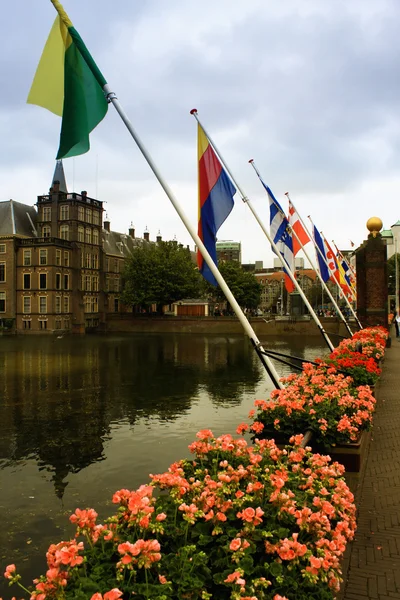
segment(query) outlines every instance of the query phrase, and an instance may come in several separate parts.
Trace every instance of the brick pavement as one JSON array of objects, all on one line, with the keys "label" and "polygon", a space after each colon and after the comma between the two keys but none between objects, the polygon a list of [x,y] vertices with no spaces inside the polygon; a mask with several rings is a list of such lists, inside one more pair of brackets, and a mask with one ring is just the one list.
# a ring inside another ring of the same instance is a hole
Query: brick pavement
[{"label": "brick pavement", "polygon": [[400,342],[392,336],[392,347],[387,349],[382,374],[377,392],[377,404],[372,435],[364,468],[356,485],[355,493],[358,510],[358,529],[344,564],[344,584],[340,595],[343,600],[364,600],[368,599],[387,600],[400,599]]}]

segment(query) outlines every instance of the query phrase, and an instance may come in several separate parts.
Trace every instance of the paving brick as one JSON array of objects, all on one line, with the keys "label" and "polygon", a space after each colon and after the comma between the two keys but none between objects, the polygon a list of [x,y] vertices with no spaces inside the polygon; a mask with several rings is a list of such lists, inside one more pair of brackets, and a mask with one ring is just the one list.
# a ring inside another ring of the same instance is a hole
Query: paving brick
[{"label": "paving brick", "polygon": [[378,388],[378,398],[372,435],[363,469],[359,475],[348,480],[354,493],[358,510],[358,530],[344,565],[347,570],[343,572],[344,582],[337,600],[400,600],[400,405],[398,393],[400,386],[400,344],[394,344],[386,352],[382,375]]}]

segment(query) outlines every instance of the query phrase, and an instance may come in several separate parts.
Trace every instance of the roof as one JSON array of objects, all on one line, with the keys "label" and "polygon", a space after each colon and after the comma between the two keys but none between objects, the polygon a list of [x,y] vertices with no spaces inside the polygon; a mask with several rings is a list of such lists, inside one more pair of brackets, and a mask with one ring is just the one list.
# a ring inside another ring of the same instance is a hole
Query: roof
[{"label": "roof", "polygon": [[129,235],[113,231],[108,232],[107,230],[103,229],[102,234],[103,249],[105,253],[118,256],[125,258],[129,257],[134,249],[153,242],[148,242],[140,238],[133,238]]},{"label": "roof", "polygon": [[389,238],[393,237],[393,233],[390,229],[388,230],[383,230],[380,232],[382,236],[382,237],[386,237]]},{"label": "roof", "polygon": [[172,303],[175,305],[205,305],[209,304],[209,301],[204,299],[183,299]]},{"label": "roof", "polygon": [[34,206],[29,206],[11,199],[12,200],[0,202],[0,235],[16,235],[26,237],[35,237],[37,234],[36,230],[37,214],[36,210]]},{"label": "roof", "polygon": [[68,193],[66,182],[65,173],[64,174],[63,164],[62,160],[57,160],[55,169],[54,174],[52,179],[52,183],[50,187],[53,187],[54,182],[57,181],[59,182],[59,191],[61,192]]},{"label": "roof", "polygon": [[399,226],[400,226],[400,220],[399,220],[390,227]]}]

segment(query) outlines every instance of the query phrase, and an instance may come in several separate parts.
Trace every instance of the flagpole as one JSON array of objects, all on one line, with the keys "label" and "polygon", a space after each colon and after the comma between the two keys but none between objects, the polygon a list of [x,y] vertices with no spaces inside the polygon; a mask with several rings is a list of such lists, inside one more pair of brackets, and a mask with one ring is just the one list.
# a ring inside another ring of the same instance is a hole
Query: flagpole
[{"label": "flagpole", "polygon": [[[328,269],[331,274],[332,278],[336,284],[339,292],[340,297],[344,299],[348,306],[356,321],[361,331],[362,326],[351,304],[334,276],[334,275],[325,256],[322,253],[320,249],[314,239],[314,244],[321,257],[325,263]],[[307,215],[314,228],[315,227],[312,220],[310,215]]]},{"label": "flagpole", "polygon": [[[349,270],[351,275],[355,277],[355,273],[353,268],[352,266],[346,258],[341,252],[338,248],[334,241],[335,240],[332,240],[337,252],[337,256],[345,263]],[[352,285],[350,285],[349,288],[352,294],[353,300],[354,301],[356,301],[356,290],[354,290]]]},{"label": "flagpole", "polygon": [[247,204],[270,243],[277,256],[281,262],[283,268],[284,268],[300,294],[311,315],[314,315],[314,320],[331,351],[334,351],[334,346],[318,318],[291,270],[289,269],[282,256],[278,248],[270,236],[252,205],[249,199],[245,194],[237,182],[216,146],[204,128],[198,117],[197,109],[192,109],[190,112],[195,118],[213,147],[225,169],[242,197],[243,202]]},{"label": "flagpole", "polygon": [[[292,233],[295,237],[310,264],[315,271],[317,275],[329,296],[335,307],[339,315],[347,329],[351,337],[353,334],[345,318],[336,302],[333,297],[329,289],[321,276],[319,272],[314,265],[305,248],[299,237],[289,222],[290,229]],[[249,162],[253,167],[258,176],[260,177],[260,173],[255,165],[253,158]],[[281,208],[279,205],[275,204],[279,211]],[[288,196],[288,193],[284,194]]]},{"label": "flagpole", "polygon": [[[316,250],[319,254],[327,266],[329,270],[330,273],[329,265],[328,265],[325,257],[324,257],[315,241],[314,237],[310,232],[306,224],[297,210],[293,202],[290,197],[288,191],[286,194],[292,205],[294,209],[297,213],[300,221],[304,228],[307,234],[313,243]],[[355,313],[354,314],[354,310],[350,307],[352,313],[359,327],[359,329],[362,329],[362,326]],[[308,218],[309,218],[312,223],[310,215]],[[337,283],[336,280],[335,278],[335,282]]]},{"label": "flagpole", "polygon": [[279,375],[270,359],[266,356],[263,348],[253,329],[244,314],[203,243],[195,230],[191,225],[189,221],[170,188],[162,176],[147,150],[140,139],[133,126],[118,100],[116,94],[112,92],[109,84],[105,84],[103,88],[105,94],[108,102],[112,104],[121,118],[155,176],[159,182],[192,238],[218,283],[239,320],[243,328],[250,339],[256,351],[276,388],[283,388]]}]

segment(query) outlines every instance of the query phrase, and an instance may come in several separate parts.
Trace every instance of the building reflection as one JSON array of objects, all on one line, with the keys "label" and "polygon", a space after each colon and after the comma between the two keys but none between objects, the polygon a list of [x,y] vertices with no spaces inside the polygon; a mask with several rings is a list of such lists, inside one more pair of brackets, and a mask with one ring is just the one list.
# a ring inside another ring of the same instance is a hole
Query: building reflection
[{"label": "building reflection", "polygon": [[[57,496],[61,498],[68,483],[68,476],[106,458],[105,445],[112,435],[113,427],[126,420],[134,427],[138,422],[151,418],[161,422],[174,421],[190,412],[193,401],[198,401],[200,390],[207,392],[213,403],[240,403],[244,392],[252,392],[264,374],[248,341],[241,338],[226,338],[197,336],[149,335],[112,338],[97,336],[54,338],[7,339],[7,344],[0,340],[0,368],[3,375],[3,399],[0,405],[0,420],[2,424],[2,435],[0,439],[0,469],[25,459],[35,459],[39,469],[49,473]],[[152,428],[148,435],[157,436],[157,428]]]}]

